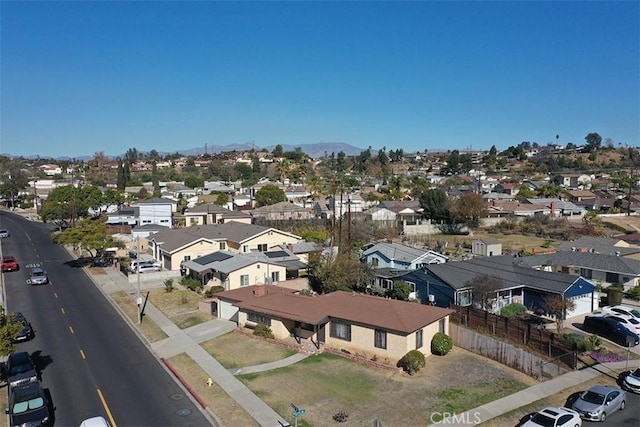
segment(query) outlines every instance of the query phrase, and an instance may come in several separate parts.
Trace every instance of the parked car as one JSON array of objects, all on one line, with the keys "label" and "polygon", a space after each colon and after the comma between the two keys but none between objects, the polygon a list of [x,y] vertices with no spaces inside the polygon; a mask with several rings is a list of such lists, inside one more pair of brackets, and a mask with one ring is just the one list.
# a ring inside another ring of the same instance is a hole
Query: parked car
[{"label": "parked car", "polygon": [[100,416],[95,416],[97,417],[92,417],[84,420],[80,425],[80,427],[111,427],[111,425],[104,417]]},{"label": "parked car", "polygon": [[638,335],[630,331],[618,321],[611,318],[600,316],[586,316],[583,323],[584,330],[589,333],[594,333],[610,340],[625,347],[630,343],[632,347],[640,343],[640,339]]},{"label": "parked car", "polygon": [[161,268],[161,267],[160,263],[154,260],[135,260],[131,262],[130,267],[129,266],[130,271],[135,273],[137,271],[138,267],[147,266],[151,265],[156,267]]},{"label": "parked car", "polygon": [[19,265],[16,258],[12,256],[3,256],[1,262],[1,268],[2,272],[14,271],[18,271],[19,269]]},{"label": "parked car", "polygon": [[581,394],[579,398],[573,403],[572,408],[579,413],[581,418],[591,421],[603,421],[615,411],[624,409],[626,404],[626,393],[621,389],[616,387],[600,385],[596,385]]},{"label": "parked car", "polygon": [[23,327],[20,333],[16,336],[15,341],[17,342],[26,341],[34,338],[34,333],[33,329],[31,325],[23,314],[19,312],[16,312],[11,315],[14,321],[21,323]]},{"label": "parked car", "polygon": [[8,230],[6,229],[0,229],[0,238],[6,238],[10,237],[10,234]]},{"label": "parked car", "polygon": [[135,273],[139,273],[156,272],[161,271],[161,267],[153,264],[140,264],[136,269]]},{"label": "parked car", "polygon": [[38,376],[36,366],[31,357],[27,352],[19,352],[17,353],[13,353],[9,355],[6,364],[6,378],[10,388],[23,384],[31,382],[38,382]]},{"label": "parked car", "polygon": [[605,315],[604,317],[612,318],[624,325],[628,329],[632,332],[636,334],[640,334],[640,321],[634,317],[621,314],[615,315]]},{"label": "parked car", "polygon": [[40,267],[36,267],[31,270],[29,277],[27,280],[27,284],[34,285],[44,284],[48,284],[49,282],[48,276],[46,272]]},{"label": "parked car", "polygon": [[621,314],[633,317],[640,320],[640,311],[631,307],[622,305],[617,305],[615,306],[608,306],[602,307],[601,311],[604,315],[609,314],[616,315]]},{"label": "parked car", "polygon": [[628,373],[623,379],[622,388],[635,393],[640,393],[640,368],[636,368],[636,369]]},{"label": "parked car", "polygon": [[524,427],[580,427],[582,424],[582,420],[577,412],[571,409],[563,407],[546,407],[534,415],[521,426]]},{"label": "parked car", "polygon": [[51,421],[51,416],[49,406],[49,402],[45,393],[38,381],[13,388],[9,394],[8,407],[6,411],[10,418],[10,426],[41,426],[50,425]]}]

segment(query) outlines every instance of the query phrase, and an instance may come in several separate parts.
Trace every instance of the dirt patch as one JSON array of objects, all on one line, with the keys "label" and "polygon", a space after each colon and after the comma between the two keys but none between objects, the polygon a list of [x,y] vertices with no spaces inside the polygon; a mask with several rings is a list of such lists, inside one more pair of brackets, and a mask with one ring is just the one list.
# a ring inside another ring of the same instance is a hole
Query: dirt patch
[{"label": "dirt patch", "polygon": [[200,344],[203,348],[224,366],[227,368],[235,368],[256,365],[283,359],[296,353],[292,350],[279,347],[261,340],[253,339],[240,333],[232,332]]},{"label": "dirt patch", "polygon": [[87,267],[86,270],[92,275],[102,275],[106,274],[105,270],[101,267]]},{"label": "dirt patch", "polygon": [[577,393],[584,391],[595,385],[609,385],[619,387],[620,383],[618,381],[619,375],[626,371],[623,369],[610,371],[596,378],[566,389],[552,396],[537,401],[506,414],[488,421],[480,425],[487,427],[502,427],[508,425],[519,425],[522,420],[527,416],[540,410],[547,406],[570,406],[574,399]]},{"label": "dirt patch", "polygon": [[198,302],[202,299],[201,295],[187,289],[175,289],[169,293],[163,288],[156,288],[149,291],[149,301],[166,316],[173,320],[174,317],[192,314],[198,312]]},{"label": "dirt patch", "polygon": [[172,365],[194,390],[210,409],[221,421],[224,426],[258,426],[259,424],[234,400],[221,388],[214,382],[210,387],[207,383],[208,375],[187,355],[183,353],[168,359]]},{"label": "dirt patch", "polygon": [[402,372],[376,369],[332,355],[311,356],[303,361],[282,369],[238,377],[270,406],[293,423],[289,404],[293,402],[307,411],[301,419],[314,425],[328,425],[333,423],[332,415],[344,410],[349,416],[345,425],[372,425],[377,418],[384,425],[425,425],[429,423],[431,413],[441,411],[444,403],[440,393],[446,390],[463,388],[476,385],[487,390],[492,390],[494,398],[502,397],[536,383],[534,379],[498,363],[476,355],[465,350],[457,348],[444,357],[428,356],[426,367],[416,375],[409,376]]}]

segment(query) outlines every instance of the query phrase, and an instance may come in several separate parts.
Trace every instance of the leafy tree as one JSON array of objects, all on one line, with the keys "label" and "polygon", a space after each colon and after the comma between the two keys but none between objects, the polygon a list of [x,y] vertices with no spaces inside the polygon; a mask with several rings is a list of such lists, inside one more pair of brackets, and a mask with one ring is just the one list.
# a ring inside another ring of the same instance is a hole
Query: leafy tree
[{"label": "leafy tree", "polygon": [[408,301],[410,294],[412,290],[411,286],[405,281],[395,281],[393,287],[393,289],[390,294],[391,297],[398,300]]},{"label": "leafy tree", "polygon": [[430,219],[436,221],[447,221],[450,219],[449,204],[449,199],[445,192],[441,189],[431,189],[424,192],[420,195],[420,204],[423,209],[423,215],[426,219]]},{"label": "leafy tree", "polygon": [[6,356],[14,352],[16,348],[14,343],[16,338],[23,329],[23,325],[19,322],[17,322],[14,316],[5,314],[5,310],[0,306],[0,356]]},{"label": "leafy tree", "polygon": [[278,144],[273,148],[272,155],[275,157],[282,157],[283,153],[283,149],[282,145]]},{"label": "leafy tree", "polygon": [[20,164],[17,162],[4,157],[3,156],[2,167],[2,184],[0,184],[0,193],[6,197],[11,204],[11,207],[15,207],[15,199],[21,191],[28,187],[29,183],[28,177],[22,169]]},{"label": "leafy tree", "polygon": [[153,197],[157,198],[161,197],[161,192],[159,183],[159,179],[157,165],[155,161],[154,160],[152,167],[152,177],[153,193]]},{"label": "leafy tree", "polygon": [[266,184],[256,192],[255,197],[256,206],[258,207],[276,204],[277,203],[286,201],[287,199],[284,191],[274,184]]},{"label": "leafy tree", "polygon": [[310,256],[310,262],[309,281],[312,288],[319,293],[330,293],[338,290],[351,291],[364,291],[368,285],[372,282],[375,277],[371,266],[366,263],[363,263],[354,257],[344,256],[334,257],[325,257],[319,254]]},{"label": "leafy tree", "polygon": [[219,193],[216,198],[215,203],[217,205],[221,206],[225,206],[229,203],[230,197],[227,193]]},{"label": "leafy tree", "polygon": [[487,209],[481,195],[477,193],[467,193],[452,201],[450,210],[452,218],[455,218],[455,222],[461,222],[470,227],[478,227],[480,223],[480,218],[487,217]]},{"label": "leafy tree", "polygon": [[245,163],[236,163],[233,168],[237,175],[238,176],[243,180],[247,180],[252,178],[254,173],[253,170],[252,166],[249,165]]},{"label": "leafy tree", "polygon": [[40,210],[40,216],[43,222],[48,223],[52,223],[61,228],[68,226],[71,222],[74,215],[74,209],[77,211],[75,192],[75,187],[68,185],[53,189],[49,194],[47,198],[42,204]]},{"label": "leafy tree", "polygon": [[517,200],[521,202],[531,198],[535,198],[535,193],[529,186],[525,184],[521,184],[518,189],[518,192],[515,197],[516,199]]},{"label": "leafy tree", "polygon": [[573,300],[564,298],[559,295],[548,295],[543,298],[541,307],[545,312],[553,316],[554,316],[558,333],[562,330],[565,316],[566,318],[567,311],[575,310],[575,303]]},{"label": "leafy tree", "polygon": [[602,137],[597,133],[590,133],[585,137],[586,143],[586,144],[584,148],[586,152],[591,152],[599,150],[601,146],[602,141]]},{"label": "leafy tree", "polygon": [[92,218],[90,219],[86,218],[79,221],[76,226],[57,233],[52,236],[53,243],[63,245],[71,245],[75,248],[83,249],[89,252],[92,257],[101,257],[105,249],[112,247],[124,248],[124,242],[113,240],[113,236],[108,233],[108,227],[104,220],[105,218],[101,217],[96,219]]},{"label": "leafy tree", "polygon": [[203,188],[204,186],[204,180],[198,176],[190,175],[191,176],[187,176],[184,180],[184,185],[192,189]]},{"label": "leafy tree", "polygon": [[449,174],[459,174],[461,166],[460,161],[460,154],[458,150],[452,150],[446,158],[447,165],[444,171]]}]

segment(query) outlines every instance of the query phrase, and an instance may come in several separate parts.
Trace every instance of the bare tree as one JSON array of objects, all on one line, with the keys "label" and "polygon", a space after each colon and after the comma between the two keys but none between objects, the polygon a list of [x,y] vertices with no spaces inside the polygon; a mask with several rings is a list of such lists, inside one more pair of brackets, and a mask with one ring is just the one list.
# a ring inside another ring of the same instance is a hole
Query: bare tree
[{"label": "bare tree", "polygon": [[554,316],[558,333],[563,329],[563,324],[567,311],[575,310],[575,303],[573,300],[567,299],[559,295],[548,295],[543,298],[542,308],[548,313]]},{"label": "bare tree", "polygon": [[465,287],[468,287],[472,289],[472,300],[474,304],[485,310],[489,311],[491,308],[491,302],[497,298],[497,291],[503,288],[504,284],[500,279],[486,275],[479,275],[474,277],[465,283]]}]

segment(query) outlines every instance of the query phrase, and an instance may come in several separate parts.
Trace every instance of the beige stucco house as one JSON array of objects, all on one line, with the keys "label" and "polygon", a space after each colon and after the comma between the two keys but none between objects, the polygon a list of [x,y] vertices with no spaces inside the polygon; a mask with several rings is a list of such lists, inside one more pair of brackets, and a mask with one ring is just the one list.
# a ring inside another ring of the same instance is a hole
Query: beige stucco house
[{"label": "beige stucco house", "polygon": [[184,212],[184,216],[186,225],[190,226],[210,224],[222,224],[233,221],[240,222],[247,224],[251,224],[253,218],[248,213],[240,211],[233,211],[212,203],[206,203],[190,208]]},{"label": "beige stucco house", "polygon": [[235,253],[241,253],[264,252],[279,245],[296,244],[304,241],[299,236],[272,228],[232,221],[228,223],[200,225],[163,231],[151,235],[148,239],[153,257],[161,262],[164,269],[173,270],[179,270],[182,262],[197,258],[218,251],[227,251]]},{"label": "beige stucco house", "polygon": [[378,358],[389,363],[394,363],[411,350],[419,350],[429,357],[431,340],[437,332],[449,333],[449,316],[454,310],[367,295],[339,291],[319,296],[310,296],[293,293],[291,289],[271,285],[260,285],[241,288],[216,294],[216,313],[219,318],[235,321],[241,327],[253,327],[259,323],[269,326],[277,339],[284,339],[293,336],[300,340],[307,340],[319,347],[324,346],[338,350]]}]

